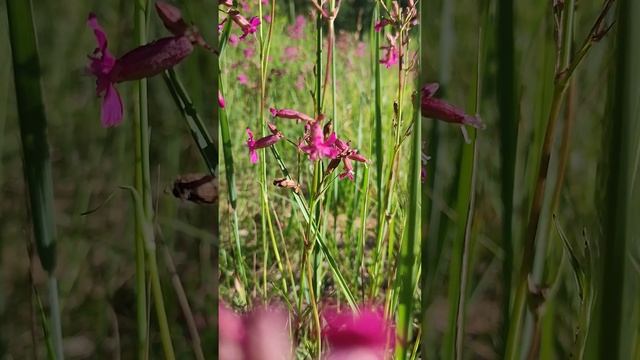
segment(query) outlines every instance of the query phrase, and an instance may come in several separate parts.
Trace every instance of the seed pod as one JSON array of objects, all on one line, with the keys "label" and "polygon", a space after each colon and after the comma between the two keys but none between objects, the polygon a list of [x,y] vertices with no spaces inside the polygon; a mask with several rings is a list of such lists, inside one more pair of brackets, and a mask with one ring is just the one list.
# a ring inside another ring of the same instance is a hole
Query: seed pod
[{"label": "seed pod", "polygon": [[178,177],[174,182],[172,192],[175,197],[199,204],[209,204],[216,203],[218,199],[218,184],[217,180],[214,176],[207,174],[188,174]]}]

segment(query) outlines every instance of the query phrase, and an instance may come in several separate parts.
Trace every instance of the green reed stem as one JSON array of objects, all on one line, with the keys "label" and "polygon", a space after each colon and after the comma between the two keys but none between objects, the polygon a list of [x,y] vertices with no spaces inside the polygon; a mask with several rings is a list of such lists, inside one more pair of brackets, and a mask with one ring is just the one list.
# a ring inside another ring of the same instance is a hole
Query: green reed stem
[{"label": "green reed stem", "polygon": [[[136,231],[136,269],[140,269],[139,256],[140,241],[144,243],[144,249],[145,259],[151,283],[151,291],[156,311],[163,351],[166,359],[174,359],[175,357],[165,309],[156,257],[156,248],[152,225],[154,216],[153,209],[149,149],[150,141],[148,115],[147,86],[146,78],[137,82],[137,109],[134,122],[136,151],[136,177],[135,181],[136,191],[140,194],[143,212],[136,211],[136,222],[138,231]],[[135,3],[134,22],[134,29],[138,44],[146,44],[147,19],[149,4],[147,0],[140,0]],[[141,300],[137,298],[138,311],[142,311]],[[141,289],[137,289],[137,294],[147,294]],[[142,285],[142,281],[136,280],[137,286]],[[138,354],[144,353],[139,347]],[[142,320],[142,316],[138,314],[138,320]]]},{"label": "green reed stem", "polygon": [[[471,252],[471,230],[474,215],[477,160],[478,154],[477,129],[471,129],[472,144],[468,146],[464,145],[458,185],[459,186],[456,213],[461,215],[465,213],[464,222],[459,223],[456,242],[453,250],[452,269],[450,276],[453,285],[450,286],[450,296],[453,296],[453,303],[450,312],[450,327],[447,339],[450,347],[444,348],[448,355],[446,358],[463,359],[463,345],[465,324],[466,304]],[[484,26],[484,19],[480,19],[481,23],[478,30],[475,91],[475,97],[473,111],[477,114],[480,110],[481,86]]]},{"label": "green reed stem", "polygon": [[497,6],[497,23],[496,32],[498,52],[497,56],[498,66],[497,79],[499,86],[496,87],[499,113],[500,145],[501,191],[502,211],[502,246],[505,253],[503,257],[502,274],[503,289],[502,310],[503,317],[502,334],[503,339],[507,338],[509,329],[506,325],[510,318],[510,306],[512,284],[514,243],[513,230],[513,196],[515,176],[516,155],[518,130],[518,96],[516,92],[515,51],[514,26],[514,0],[500,0]]},{"label": "green reed stem", "polygon": [[399,262],[395,284],[399,287],[399,300],[397,314],[397,325],[396,332],[398,340],[395,351],[396,359],[401,360],[406,359],[408,342],[411,336],[411,326],[413,322],[413,304],[416,285],[418,280],[417,267],[419,260],[419,243],[421,227],[420,220],[421,166],[421,130],[419,126],[420,115],[419,101],[415,100],[414,108],[411,150],[411,165],[408,186],[409,191],[408,206],[405,235],[401,245]]},{"label": "green reed stem", "polygon": [[206,165],[208,170],[211,175],[216,175],[218,163],[218,150],[197,110],[194,105],[188,92],[183,85],[178,74],[172,68],[163,73],[163,78],[177,106],[182,114],[189,129],[191,135]]},{"label": "green reed stem", "polygon": [[640,27],[637,20],[640,15],[640,2],[629,0],[621,0],[618,5],[617,30],[613,94],[610,98],[610,114],[607,119],[604,141],[607,151],[604,161],[607,171],[600,215],[602,219],[602,272],[601,290],[597,293],[602,296],[600,307],[600,322],[597,328],[599,358],[616,359],[629,358],[631,349],[625,347],[633,333],[632,328],[624,332],[625,316],[625,293],[625,287],[629,286],[627,279],[626,268],[630,244],[633,251],[637,252],[637,232],[632,230],[636,225],[639,206],[631,200],[631,195],[637,194],[638,187],[633,187],[631,176],[634,170],[634,150],[640,137],[639,117],[637,111],[640,97],[638,87],[640,76],[637,65],[640,61],[640,45],[636,39]]},{"label": "green reed stem", "polygon": [[33,17],[31,1],[7,0],[7,10],[15,87],[22,149],[24,177],[27,183],[30,210],[36,246],[42,267],[48,274],[49,305],[51,325],[51,335],[56,358],[60,360],[64,358],[57,280],[54,274],[56,263],[56,228],[54,216],[53,188],[47,131],[47,121],[44,102],[42,98],[41,75],[34,19]]}]

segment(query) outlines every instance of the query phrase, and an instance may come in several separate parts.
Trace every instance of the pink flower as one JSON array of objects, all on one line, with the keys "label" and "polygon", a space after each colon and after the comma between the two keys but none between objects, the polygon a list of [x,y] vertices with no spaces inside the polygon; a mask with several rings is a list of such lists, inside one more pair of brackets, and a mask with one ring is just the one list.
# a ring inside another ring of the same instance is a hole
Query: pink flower
[{"label": "pink flower", "polygon": [[300,91],[304,90],[305,86],[305,80],[304,75],[300,74],[299,74],[296,80],[295,85],[296,89],[300,90]]},{"label": "pink flower", "polygon": [[218,104],[220,108],[225,108],[225,100],[221,92],[219,90],[218,93]]},{"label": "pink flower", "polygon": [[387,350],[393,347],[393,324],[384,318],[382,311],[372,308],[365,308],[357,313],[346,311],[340,312],[334,309],[327,310],[323,314],[326,323],[323,329],[322,334],[329,346],[328,360],[341,360],[354,359],[365,360],[369,359],[378,360],[391,358]]},{"label": "pink flower", "polygon": [[307,142],[307,146],[300,146],[300,149],[304,152],[308,154],[311,161],[315,161],[325,157],[332,159],[336,157],[340,151],[336,148],[335,143],[337,138],[335,132],[332,132],[326,139],[321,125],[318,120],[308,125],[310,126],[308,132],[305,136]]},{"label": "pink flower", "polygon": [[234,22],[242,29],[243,33],[240,37],[240,39],[244,39],[247,36],[256,32],[258,27],[261,23],[259,17],[252,17],[248,20],[237,11],[230,11],[229,15]]},{"label": "pink flower", "polygon": [[347,178],[353,181],[355,173],[354,172],[352,161],[356,161],[366,163],[369,161],[364,156],[358,153],[358,150],[350,148],[349,143],[345,142],[338,138],[335,143],[335,146],[338,151],[338,155],[330,162],[327,168],[326,172],[329,173],[335,169],[339,164],[342,161],[344,168],[343,172],[339,174],[339,179],[343,179]]},{"label": "pink flower", "polygon": [[233,5],[233,1],[231,0],[220,0],[217,2],[221,5],[224,5],[228,7],[232,7]]},{"label": "pink flower", "polygon": [[394,44],[390,44],[389,46],[383,47],[381,48],[386,50],[384,57],[378,61],[382,64],[388,69],[390,68],[394,65],[398,63],[399,59],[399,55],[398,50]]},{"label": "pink flower", "polygon": [[356,48],[355,55],[358,57],[362,57],[366,55],[366,45],[364,42],[360,41],[360,43],[359,41]]},{"label": "pink flower", "polygon": [[193,47],[189,39],[183,36],[178,36],[163,38],[148,44],[136,48],[116,60],[108,49],[108,43],[106,34],[96,18],[95,14],[91,13],[88,18],[87,24],[93,31],[96,38],[97,46],[89,57],[90,61],[88,71],[96,77],[96,94],[103,97],[101,113],[101,121],[104,127],[110,127],[118,125],[122,121],[123,113],[123,104],[115,85],[120,82],[140,79],[153,76],[176,65],[193,51]]},{"label": "pink flower", "polygon": [[231,34],[228,39],[230,45],[235,47],[236,46],[238,45],[240,40],[238,36],[234,34]]},{"label": "pink flower", "polygon": [[254,47],[250,46],[248,46],[243,50],[243,54],[246,59],[253,57],[255,53],[255,51]]},{"label": "pink flower", "polygon": [[282,58],[281,58],[283,62],[290,61],[292,61],[296,59],[298,55],[298,48],[294,46],[289,46],[284,49],[283,53]]},{"label": "pink flower", "polygon": [[298,15],[295,20],[294,24],[290,25],[287,30],[288,32],[289,37],[293,39],[301,39],[304,35],[304,28],[306,24],[306,20],[304,16],[300,15]]},{"label": "pink flower", "polygon": [[254,135],[251,130],[247,126],[246,131],[248,138],[246,143],[249,150],[250,160],[253,164],[257,163],[258,159],[258,155],[256,150],[266,148],[273,145],[283,138],[283,135],[277,130],[275,126],[271,125],[269,127],[272,133],[272,134],[264,137],[254,141]]},{"label": "pink flower", "polygon": [[248,76],[243,73],[242,73],[237,76],[237,80],[240,85],[248,85]]},{"label": "pink flower", "polygon": [[263,19],[266,23],[271,23],[271,19],[272,20],[270,15],[265,15],[264,14]]},{"label": "pink flower", "polygon": [[421,91],[421,113],[423,117],[427,117],[453,123],[472,126],[478,128],[484,128],[484,125],[479,117],[466,114],[463,110],[444,101],[433,97],[439,88],[439,83],[429,83],[424,85]]},{"label": "pink flower", "polygon": [[197,28],[193,25],[188,25],[184,20],[179,9],[169,4],[162,1],[157,1],[155,5],[156,10],[164,25],[174,36],[186,36],[193,44],[197,44],[209,50],[212,50],[210,46],[204,41]]},{"label": "pink flower", "polygon": [[390,24],[392,24],[392,21],[386,18],[382,18],[382,19],[374,24],[374,29],[376,32],[380,32],[382,29],[384,27]]},{"label": "pink flower", "polygon": [[257,308],[243,316],[227,309],[224,305],[219,305],[219,341],[218,354],[220,360],[292,360],[292,344],[289,334],[290,327],[288,314],[279,307],[274,306]]},{"label": "pink flower", "polygon": [[292,109],[282,109],[270,108],[270,113],[271,111],[272,116],[282,118],[298,120],[305,121],[309,123],[316,121],[308,115],[305,114]]}]

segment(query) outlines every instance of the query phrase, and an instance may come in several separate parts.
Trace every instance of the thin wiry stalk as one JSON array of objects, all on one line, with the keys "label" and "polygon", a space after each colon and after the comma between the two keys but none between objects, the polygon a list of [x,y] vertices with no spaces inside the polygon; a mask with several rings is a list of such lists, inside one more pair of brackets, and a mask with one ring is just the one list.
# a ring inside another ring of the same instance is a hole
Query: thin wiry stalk
[{"label": "thin wiry stalk", "polygon": [[62,331],[58,298],[57,280],[54,274],[56,262],[56,229],[54,216],[52,175],[47,135],[46,131],[47,123],[44,103],[42,97],[40,66],[31,1],[7,0],[7,10],[15,87],[23,158],[23,169],[28,188],[29,204],[36,246],[42,267],[48,274],[49,303],[51,326],[51,335],[56,358],[63,359]]},{"label": "thin wiry stalk", "polygon": [[[144,246],[145,260],[151,283],[151,292],[153,299],[165,358],[170,359],[175,358],[164,302],[157,263],[155,241],[153,234],[153,229],[145,229],[151,226],[154,217],[149,159],[149,144],[150,140],[148,118],[147,85],[146,79],[138,80],[137,95],[138,104],[136,118],[135,135],[136,155],[136,192],[140,194],[143,212],[136,211],[137,234],[136,249],[138,251],[139,242],[143,242]],[[134,20],[134,30],[136,34],[136,39],[139,44],[146,44],[147,19],[149,8],[148,0],[140,0],[135,3]],[[138,311],[142,310],[141,305],[139,305]],[[142,350],[138,349],[140,354]]]},{"label": "thin wiry stalk", "polygon": [[[429,280],[431,275],[429,269],[436,269],[428,262],[431,255],[428,251],[430,246],[428,242],[429,236],[429,230],[427,222],[427,197],[424,185],[421,191],[422,220],[421,231],[421,268],[423,272],[421,284],[421,305],[422,315],[420,319],[421,342],[422,344],[421,351],[422,359],[427,359],[429,354],[427,338],[430,319],[426,316],[429,294]],[[426,70],[427,64],[427,46],[428,26],[426,25],[428,13],[428,1],[420,1],[419,6],[419,53],[420,59],[419,65],[418,90],[420,90],[420,86],[427,83],[427,74]],[[423,134],[421,136],[424,140],[428,136],[422,123],[424,119],[420,113],[419,118],[420,127],[416,126],[414,131],[419,131]],[[421,147],[421,157],[422,155],[422,145]]]}]

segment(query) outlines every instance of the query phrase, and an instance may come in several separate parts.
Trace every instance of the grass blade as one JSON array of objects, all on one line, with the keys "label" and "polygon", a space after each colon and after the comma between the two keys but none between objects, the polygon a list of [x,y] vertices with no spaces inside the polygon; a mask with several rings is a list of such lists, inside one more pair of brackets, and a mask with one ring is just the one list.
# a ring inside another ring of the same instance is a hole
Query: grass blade
[{"label": "grass blade", "polygon": [[40,262],[49,275],[48,284],[49,289],[51,330],[56,358],[63,359],[62,331],[58,298],[57,281],[54,274],[56,262],[56,230],[53,201],[53,189],[47,130],[47,120],[42,95],[40,66],[31,1],[7,0],[7,9],[15,86],[22,146],[24,175],[28,186],[29,202],[35,240]]}]

